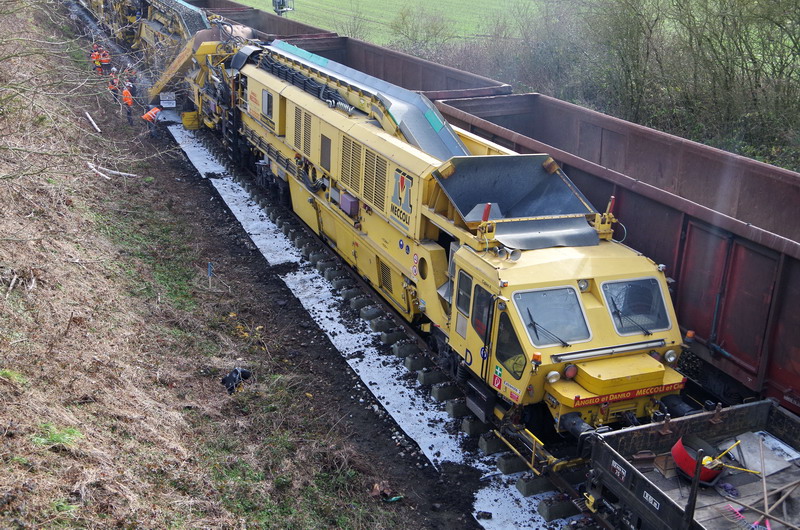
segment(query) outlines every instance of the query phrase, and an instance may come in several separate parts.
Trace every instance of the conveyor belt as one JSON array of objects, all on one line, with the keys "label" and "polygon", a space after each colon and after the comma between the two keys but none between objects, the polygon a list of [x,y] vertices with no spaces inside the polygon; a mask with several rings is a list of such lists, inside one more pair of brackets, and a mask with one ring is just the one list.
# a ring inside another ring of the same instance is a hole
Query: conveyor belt
[{"label": "conveyor belt", "polygon": [[495,221],[495,238],[508,248],[535,249],[562,246],[588,246],[597,245],[599,241],[597,231],[586,222],[586,215],[597,213],[594,208],[563,172],[549,173],[541,164],[549,159],[548,155],[498,155],[500,156],[458,157],[451,160],[453,172],[445,178],[438,174],[434,174],[439,184],[467,223],[481,222],[485,205],[490,204],[488,220]]},{"label": "conveyor belt", "polygon": [[276,40],[267,48],[271,51],[307,66],[375,96],[381,100],[407,141],[433,157],[445,161],[455,156],[468,156],[469,152],[460,139],[434,106],[426,97],[304,50],[280,40]]},{"label": "conveyor belt", "polygon": [[172,12],[176,14],[181,18],[189,36],[193,35],[200,30],[207,29],[211,27],[203,10],[199,8],[181,0],[151,0],[151,4],[158,7],[166,12]]}]

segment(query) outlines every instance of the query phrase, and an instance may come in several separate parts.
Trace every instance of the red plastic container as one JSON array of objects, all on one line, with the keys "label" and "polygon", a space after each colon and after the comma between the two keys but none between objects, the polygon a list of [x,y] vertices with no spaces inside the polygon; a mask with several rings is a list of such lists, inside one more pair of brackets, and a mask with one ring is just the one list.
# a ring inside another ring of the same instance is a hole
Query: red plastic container
[{"label": "red plastic container", "polygon": [[[695,471],[697,450],[703,448],[705,455],[713,458],[717,456],[713,447],[709,444],[695,436],[686,436],[679,439],[671,449],[671,453],[677,467],[685,475],[690,478],[694,476]],[[703,465],[700,472],[700,482],[709,485],[721,474],[724,468],[714,469],[709,468]]]}]

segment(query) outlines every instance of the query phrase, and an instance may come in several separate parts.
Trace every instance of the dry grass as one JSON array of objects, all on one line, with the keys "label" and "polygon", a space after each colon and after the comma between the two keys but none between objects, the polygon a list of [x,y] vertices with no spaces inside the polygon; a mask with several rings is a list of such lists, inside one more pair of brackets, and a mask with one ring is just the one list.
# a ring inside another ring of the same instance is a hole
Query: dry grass
[{"label": "dry grass", "polygon": [[[267,527],[391,527],[392,515],[364,504],[368,468],[335,430],[336,411],[316,410],[297,398],[309,382],[283,369],[275,356],[282,348],[263,331],[271,324],[269,312],[260,312],[258,322],[235,315],[238,293],[208,288],[187,230],[170,212],[149,210],[159,192],[148,186],[159,174],[159,163],[173,156],[142,145],[143,129],[124,126],[99,81],[88,74],[80,56],[87,43],[64,35],[70,24],[60,14],[61,5],[43,0],[28,4],[0,2],[0,86],[0,156],[0,435],[0,527],[55,527],[234,528],[257,524]],[[258,380],[232,399],[225,394],[218,379],[239,358],[256,369]],[[138,174],[144,178],[106,180],[89,170],[87,162]],[[81,114],[85,108],[110,132],[96,135]]]}]

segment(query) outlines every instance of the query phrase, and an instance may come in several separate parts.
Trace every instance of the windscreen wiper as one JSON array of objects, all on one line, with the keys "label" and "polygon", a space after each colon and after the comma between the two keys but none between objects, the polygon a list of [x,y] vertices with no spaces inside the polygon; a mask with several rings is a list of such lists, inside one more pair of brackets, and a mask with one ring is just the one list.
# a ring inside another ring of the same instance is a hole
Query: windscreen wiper
[{"label": "windscreen wiper", "polygon": [[528,325],[533,329],[537,340],[540,340],[537,328],[545,333],[560,343],[562,347],[569,347],[570,345],[562,339],[535,321],[531,313],[530,309],[526,307],[526,309],[529,319]]},{"label": "windscreen wiper", "polygon": [[651,331],[639,323],[634,319],[628,315],[622,313],[617,304],[613,296],[609,296],[609,300],[610,300],[613,307],[613,314],[617,317],[619,321],[621,326],[624,326],[622,318],[625,318],[636,326],[647,336],[652,335],[652,331]]}]

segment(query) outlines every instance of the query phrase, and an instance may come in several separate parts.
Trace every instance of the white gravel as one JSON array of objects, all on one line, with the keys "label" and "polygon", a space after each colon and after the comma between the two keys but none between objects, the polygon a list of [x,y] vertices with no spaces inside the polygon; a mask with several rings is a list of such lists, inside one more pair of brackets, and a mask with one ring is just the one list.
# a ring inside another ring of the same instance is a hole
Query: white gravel
[{"label": "white gravel", "polygon": [[185,129],[180,125],[169,125],[167,128],[193,165],[198,171],[202,177],[207,178],[215,176],[226,177],[230,177],[225,166],[219,163],[216,159],[202,144],[197,138],[193,132]]},{"label": "white gravel", "polygon": [[443,430],[443,424],[451,420],[444,410],[444,406],[422,396],[418,390],[421,386],[415,380],[411,383],[398,378],[406,373],[402,360],[392,355],[381,354],[372,344],[376,337],[364,320],[356,320],[356,325],[345,325],[343,317],[338,310],[339,302],[329,283],[316,269],[303,268],[296,272],[285,275],[282,279],[317,323],[371,392],[408,436],[416,441],[427,458],[435,466],[444,461],[462,463],[464,457],[460,445],[463,434],[452,435]]}]

